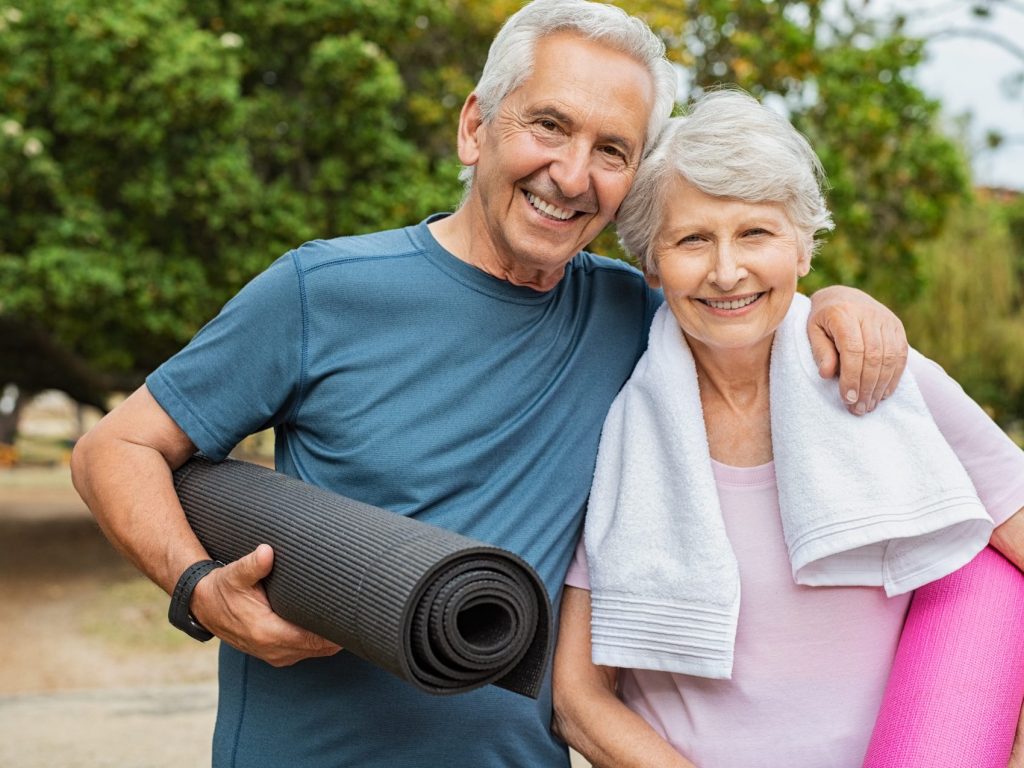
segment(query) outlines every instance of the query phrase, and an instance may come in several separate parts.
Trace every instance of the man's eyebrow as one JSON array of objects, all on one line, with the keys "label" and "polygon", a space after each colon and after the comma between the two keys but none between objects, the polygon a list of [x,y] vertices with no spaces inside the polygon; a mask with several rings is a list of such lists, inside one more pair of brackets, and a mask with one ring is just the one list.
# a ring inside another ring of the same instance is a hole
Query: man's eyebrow
[{"label": "man's eyebrow", "polygon": [[540,117],[545,116],[553,118],[559,122],[566,123],[571,125],[575,123],[574,119],[567,113],[556,107],[551,105],[542,105],[533,109],[530,113],[532,117]]},{"label": "man's eyebrow", "polygon": [[[557,122],[571,126],[575,125],[575,121],[572,116],[555,106],[551,105],[542,105],[533,109],[529,114],[533,118],[546,116],[555,119]],[[612,133],[603,135],[599,137],[600,142],[617,146],[628,155],[636,150],[635,142],[621,135]]]}]

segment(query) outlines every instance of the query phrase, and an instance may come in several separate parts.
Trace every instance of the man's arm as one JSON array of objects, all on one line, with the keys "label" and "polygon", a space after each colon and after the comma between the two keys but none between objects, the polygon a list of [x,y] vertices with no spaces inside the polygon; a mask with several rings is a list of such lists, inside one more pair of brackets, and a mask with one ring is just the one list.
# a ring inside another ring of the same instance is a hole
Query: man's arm
[{"label": "man's arm", "polygon": [[[76,445],[71,461],[73,483],[111,543],[154,582],[170,594],[187,566],[210,557],[189,526],[173,486],[172,473],[196,451],[193,443],[143,386],[90,430]],[[229,644],[276,666],[286,666],[307,657],[335,654],[340,647],[281,618],[272,611],[260,582],[273,568],[273,551],[263,544],[246,557],[215,570],[201,580],[193,593],[191,612],[201,624]]]},{"label": "man's arm", "polygon": [[808,334],[820,375],[825,379],[839,374],[840,395],[850,411],[859,415],[873,410],[881,400],[892,394],[905,368],[908,354],[908,345],[902,321],[886,307],[862,291],[844,286],[832,286],[818,291],[811,296],[812,308],[808,324]]},{"label": "man's arm", "polygon": [[594,665],[591,660],[590,621],[590,591],[566,585],[561,606],[559,637],[553,666],[554,730],[597,768],[608,767],[623,768],[649,766],[664,768],[694,768],[693,764],[679,753],[644,720],[619,700],[615,693],[617,671],[613,668]]}]

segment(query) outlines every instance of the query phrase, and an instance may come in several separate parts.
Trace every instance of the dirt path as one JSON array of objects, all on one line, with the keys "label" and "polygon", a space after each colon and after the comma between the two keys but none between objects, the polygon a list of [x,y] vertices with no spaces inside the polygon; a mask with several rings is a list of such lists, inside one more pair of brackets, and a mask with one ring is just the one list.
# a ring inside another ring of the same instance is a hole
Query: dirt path
[{"label": "dirt path", "polygon": [[216,645],[195,643],[166,624],[167,596],[143,578],[112,549],[71,487],[66,467],[49,470],[17,469],[0,471],[0,766],[7,768],[164,768],[208,765],[215,699]]}]

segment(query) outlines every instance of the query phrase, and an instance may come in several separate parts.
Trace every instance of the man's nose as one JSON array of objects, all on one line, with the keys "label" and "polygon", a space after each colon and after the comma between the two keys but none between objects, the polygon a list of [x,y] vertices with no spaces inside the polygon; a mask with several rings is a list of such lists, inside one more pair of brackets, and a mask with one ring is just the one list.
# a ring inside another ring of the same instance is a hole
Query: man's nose
[{"label": "man's nose", "polygon": [[552,180],[558,187],[564,198],[571,199],[576,198],[587,193],[591,186],[590,170],[591,154],[587,148],[576,142],[570,142],[567,146],[563,147],[550,166],[549,172]]}]

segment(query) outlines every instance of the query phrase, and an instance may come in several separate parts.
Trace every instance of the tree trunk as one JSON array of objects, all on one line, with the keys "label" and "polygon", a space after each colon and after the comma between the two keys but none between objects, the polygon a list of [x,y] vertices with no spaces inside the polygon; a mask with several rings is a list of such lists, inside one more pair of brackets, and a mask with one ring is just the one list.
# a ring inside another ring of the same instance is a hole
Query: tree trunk
[{"label": "tree trunk", "polygon": [[16,385],[7,384],[0,391],[0,445],[13,445],[17,434],[19,419],[24,406],[31,398],[28,393],[20,391]]}]

